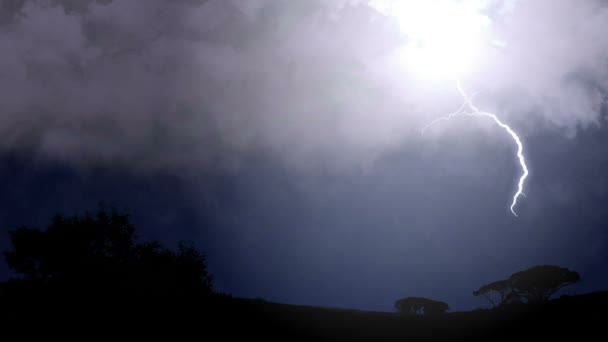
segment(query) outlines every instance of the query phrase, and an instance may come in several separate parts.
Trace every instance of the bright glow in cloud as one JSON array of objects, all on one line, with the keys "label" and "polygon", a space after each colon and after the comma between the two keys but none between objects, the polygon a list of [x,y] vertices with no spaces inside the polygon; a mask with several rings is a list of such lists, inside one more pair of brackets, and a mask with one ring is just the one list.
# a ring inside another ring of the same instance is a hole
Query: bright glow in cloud
[{"label": "bright glow in cloud", "polygon": [[419,0],[385,1],[376,0],[370,3],[380,12],[396,19],[402,33],[407,37],[408,41],[403,51],[406,64],[415,72],[432,78],[453,78],[461,76],[472,68],[476,63],[485,39],[491,20],[482,13],[484,6],[483,2],[478,0]]}]

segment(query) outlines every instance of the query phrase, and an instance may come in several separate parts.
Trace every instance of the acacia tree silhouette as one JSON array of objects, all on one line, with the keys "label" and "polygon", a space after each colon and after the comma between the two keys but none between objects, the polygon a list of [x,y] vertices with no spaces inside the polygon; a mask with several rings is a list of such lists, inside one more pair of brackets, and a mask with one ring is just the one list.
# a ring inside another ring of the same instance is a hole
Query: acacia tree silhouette
[{"label": "acacia tree silhouette", "polygon": [[88,214],[70,217],[57,214],[45,231],[23,226],[9,232],[12,249],[4,252],[5,259],[10,269],[18,275],[10,281],[16,291],[26,288],[38,290],[60,292],[68,294],[80,294],[142,296],[208,295],[212,293],[212,277],[207,270],[206,258],[191,245],[180,242],[176,251],[164,248],[157,242],[136,243],[135,226],[130,221],[128,215],[100,208],[95,215]]},{"label": "acacia tree silhouette", "polygon": [[[484,296],[496,307],[506,303],[519,302],[523,299],[529,303],[539,303],[548,301],[554,294],[564,287],[580,281],[580,275],[576,272],[559,266],[551,265],[539,265],[512,274],[509,279],[496,281],[482,286],[472,294],[476,296]],[[497,302],[492,299],[491,293],[497,292],[499,297]]]},{"label": "acacia tree silhouette", "polygon": [[[473,296],[484,296],[491,303],[494,308],[508,302],[513,302],[519,300],[519,295],[517,295],[513,288],[510,280],[500,280],[481,286],[478,290],[473,292]],[[494,295],[495,292],[498,296]]]},{"label": "acacia tree silhouette", "polygon": [[422,297],[407,297],[397,300],[395,303],[395,307],[400,313],[408,315],[417,315],[434,316],[443,314],[450,309],[447,303]]},{"label": "acacia tree silhouette", "polygon": [[536,303],[548,301],[554,294],[564,287],[580,281],[580,275],[576,272],[563,267],[552,265],[538,265],[523,271],[517,272],[511,275],[509,279],[512,287],[519,296],[526,298],[529,303]]}]

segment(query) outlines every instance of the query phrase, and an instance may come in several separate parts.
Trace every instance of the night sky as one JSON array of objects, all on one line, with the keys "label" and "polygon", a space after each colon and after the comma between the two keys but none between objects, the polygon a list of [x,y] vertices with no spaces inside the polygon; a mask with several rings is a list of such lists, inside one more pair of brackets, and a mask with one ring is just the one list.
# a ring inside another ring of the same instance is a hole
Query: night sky
[{"label": "night sky", "polygon": [[[0,9],[0,249],[9,248],[7,231],[23,224],[44,227],[56,211],[70,215],[96,210],[99,202],[128,211],[142,239],[156,239],[173,248],[179,240],[190,240],[207,255],[216,290],[238,296],[288,303],[389,311],[397,298],[419,295],[448,302],[454,311],[488,306],[471,293],[480,286],[538,264],[556,264],[580,272],[582,281],[564,292],[577,293],[608,289],[608,133],[606,129],[608,109],[608,3],[602,0],[476,1],[489,24],[483,28],[487,46],[480,50],[475,66],[460,78],[467,89],[480,91],[475,100],[479,107],[493,111],[521,135],[530,172],[515,216],[508,210],[520,172],[512,139],[488,119],[464,116],[439,124],[421,136],[423,125],[458,108],[462,102],[451,77],[426,77],[403,63],[403,47],[413,43],[390,12],[378,5],[387,1],[305,0],[1,0]],[[0,281],[11,276],[5,263],[0,263]]]}]

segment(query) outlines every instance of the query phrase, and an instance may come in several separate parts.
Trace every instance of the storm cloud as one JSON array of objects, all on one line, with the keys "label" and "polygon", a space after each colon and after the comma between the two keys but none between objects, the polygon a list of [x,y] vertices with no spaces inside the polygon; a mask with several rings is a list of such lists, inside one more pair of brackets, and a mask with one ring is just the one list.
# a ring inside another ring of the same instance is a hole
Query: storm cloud
[{"label": "storm cloud", "polygon": [[[461,103],[451,83],[429,83],[411,76],[399,66],[398,49],[407,43],[391,15],[377,10],[377,1],[291,1],[103,0],[10,0],[0,6],[0,106],[0,147],[6,150],[29,149],[44,157],[78,163],[127,163],[136,168],[195,168],[215,164],[237,167],[244,152],[263,148],[297,164],[309,164],[321,160],[364,163],[402,142],[418,138],[420,128],[431,119],[449,112]],[[492,20],[491,31],[505,43],[503,48],[489,48],[479,68],[465,80],[472,90],[482,90],[478,101],[527,133],[539,128],[562,129],[572,136],[580,128],[599,123],[606,96],[608,42],[602,38],[608,24],[608,6],[602,1],[556,1],[487,3],[487,14]]]}]

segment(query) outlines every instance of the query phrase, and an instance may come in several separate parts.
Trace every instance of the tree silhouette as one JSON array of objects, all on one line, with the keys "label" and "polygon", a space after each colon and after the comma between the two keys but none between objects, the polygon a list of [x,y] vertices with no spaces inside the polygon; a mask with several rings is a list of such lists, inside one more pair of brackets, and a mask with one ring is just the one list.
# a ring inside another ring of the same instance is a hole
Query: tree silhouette
[{"label": "tree silhouette", "polygon": [[419,315],[434,316],[443,314],[450,309],[449,308],[448,304],[444,302],[421,297],[408,297],[406,298],[400,299],[395,302],[395,307],[400,313],[410,315]]},{"label": "tree silhouette", "polygon": [[206,258],[191,245],[180,243],[176,251],[163,248],[158,242],[136,243],[135,227],[131,224],[128,215],[100,209],[95,216],[88,214],[81,216],[67,217],[57,214],[45,231],[23,226],[9,232],[12,249],[3,253],[10,269],[19,275],[12,283],[26,283],[53,289],[57,288],[70,293],[80,292],[89,293],[93,291],[99,294],[147,295],[177,295],[210,294],[212,290],[212,277],[207,271]]},{"label": "tree silhouette", "polygon": [[548,300],[557,292],[564,287],[580,281],[580,275],[576,272],[562,267],[551,265],[540,265],[512,274],[509,279],[512,287],[519,296],[526,298],[528,302],[533,303],[543,302]]},{"label": "tree silhouette", "polygon": [[[478,290],[473,292],[473,296],[483,296],[495,307],[499,306],[505,303],[510,302],[519,301],[519,296],[512,288],[510,280],[499,280],[488,284],[481,286]],[[493,299],[492,293],[498,294],[498,300]]]}]

